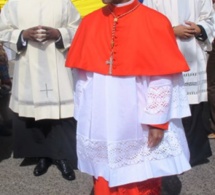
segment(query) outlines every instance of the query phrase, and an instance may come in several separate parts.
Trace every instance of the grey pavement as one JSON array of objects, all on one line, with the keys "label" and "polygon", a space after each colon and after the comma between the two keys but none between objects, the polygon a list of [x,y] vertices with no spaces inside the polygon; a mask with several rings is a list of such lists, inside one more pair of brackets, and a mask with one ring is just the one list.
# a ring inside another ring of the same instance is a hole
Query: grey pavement
[{"label": "grey pavement", "polygon": [[[45,175],[37,177],[33,176],[33,170],[35,165],[31,164],[20,166],[24,159],[14,159],[12,153],[12,144],[13,138],[10,136],[0,136],[0,195],[92,195],[92,177],[82,173],[76,170],[76,175],[77,179],[74,181],[68,181],[62,178],[61,174],[57,168],[53,164]],[[163,179],[163,191],[162,195],[177,195],[179,191],[181,195],[215,195],[215,189],[213,186],[215,179],[215,169],[214,171],[215,157],[213,156],[209,158],[210,162],[205,164],[200,165],[195,167],[191,170],[181,175],[177,176],[168,177]],[[215,151],[215,140],[211,140],[211,146],[213,151]]]}]

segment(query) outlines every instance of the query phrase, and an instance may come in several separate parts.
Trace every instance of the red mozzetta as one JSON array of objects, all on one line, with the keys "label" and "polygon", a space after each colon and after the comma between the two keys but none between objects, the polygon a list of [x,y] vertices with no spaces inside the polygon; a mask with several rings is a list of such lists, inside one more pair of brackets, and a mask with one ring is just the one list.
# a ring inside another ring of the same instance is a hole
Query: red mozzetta
[{"label": "red mozzetta", "polygon": [[[106,75],[111,74],[116,76],[149,75],[163,75],[182,72],[190,70],[184,58],[178,48],[172,28],[171,24],[165,16],[139,3],[138,0],[135,0],[132,4],[121,7],[117,7],[113,5],[108,5],[84,17],[75,36],[66,61],[66,66],[74,68],[77,68]],[[112,66],[106,62],[112,57]]]}]

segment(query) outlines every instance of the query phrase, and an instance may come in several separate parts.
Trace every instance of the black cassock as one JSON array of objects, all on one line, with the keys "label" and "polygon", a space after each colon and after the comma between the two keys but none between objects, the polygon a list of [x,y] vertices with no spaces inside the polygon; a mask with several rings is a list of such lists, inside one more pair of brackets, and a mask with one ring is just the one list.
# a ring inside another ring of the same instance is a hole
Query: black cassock
[{"label": "black cassock", "polygon": [[190,151],[190,162],[192,166],[202,164],[208,161],[208,159],[206,159],[212,155],[212,153],[208,137],[207,137],[209,125],[209,112],[207,102],[201,102],[200,104],[190,105],[191,112],[191,116],[182,119],[183,124]]},{"label": "black cassock", "polygon": [[24,158],[47,157],[56,160],[65,159],[71,162],[74,169],[77,168],[76,140],[76,120],[73,118],[60,119],[58,120],[48,119],[36,121],[32,118],[19,117],[16,113],[13,118],[14,140],[14,158]]}]

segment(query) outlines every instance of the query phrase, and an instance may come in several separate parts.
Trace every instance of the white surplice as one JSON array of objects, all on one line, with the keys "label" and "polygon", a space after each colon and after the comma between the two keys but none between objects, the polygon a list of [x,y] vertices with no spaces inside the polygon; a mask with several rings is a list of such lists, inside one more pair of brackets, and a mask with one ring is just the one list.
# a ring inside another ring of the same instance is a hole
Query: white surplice
[{"label": "white surplice", "polygon": [[162,13],[167,16],[173,27],[181,24],[185,24],[185,21],[189,21],[194,22],[199,25],[203,26],[207,34],[208,38],[207,40],[203,42],[199,41],[195,38],[188,39],[184,40],[177,38],[177,42],[180,49],[185,58],[189,65],[190,71],[183,74],[187,92],[190,105],[191,104],[197,104],[203,101],[207,101],[207,80],[206,71],[207,55],[207,51],[210,51],[212,48],[211,44],[213,40],[214,36],[214,24],[213,15],[214,13],[211,0],[144,0],[144,4]]},{"label": "white surplice", "polygon": [[[13,79],[13,86],[10,104],[10,108],[21,116],[28,117],[32,117],[37,120],[42,119],[52,119],[67,118],[72,116],[74,107],[73,94],[72,90],[73,86],[71,70],[65,67],[65,59],[67,52],[80,21],[80,16],[76,9],[70,0],[11,0],[6,3],[1,12],[0,23],[0,41],[3,41],[5,45],[17,53],[15,61],[15,65]],[[43,43],[28,41],[27,49],[23,51],[17,51],[17,42],[21,31],[39,25],[47,26],[57,28],[61,33],[64,46],[64,49],[57,49],[55,45],[55,41],[47,41]]]},{"label": "white surplice", "polygon": [[[190,115],[189,105],[183,81],[182,74],[178,74],[159,77],[160,76],[149,77],[141,76],[137,77],[131,76],[123,77],[107,76],[77,69],[74,75],[75,81],[75,92],[74,96],[75,102],[75,117],[78,121],[77,130],[77,141],[78,165],[80,170],[97,178],[100,176],[109,181],[109,187],[147,180],[147,179],[170,175],[179,174],[190,169],[189,160],[189,152],[181,120],[181,118]],[[169,128],[165,131],[163,140],[159,145],[153,148],[147,147],[148,137],[148,124],[163,124],[169,121]]]}]

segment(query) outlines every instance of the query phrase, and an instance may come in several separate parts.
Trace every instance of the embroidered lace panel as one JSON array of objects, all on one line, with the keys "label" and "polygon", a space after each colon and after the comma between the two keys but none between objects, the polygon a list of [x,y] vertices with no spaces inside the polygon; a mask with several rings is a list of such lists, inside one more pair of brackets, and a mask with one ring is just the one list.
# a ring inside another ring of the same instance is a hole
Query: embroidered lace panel
[{"label": "embroidered lace panel", "polygon": [[[147,135],[138,140],[126,140],[115,142],[107,143],[102,141],[90,140],[82,136],[78,135],[78,152],[80,156],[88,161],[95,163],[104,163],[108,164],[112,168],[117,168],[130,165],[142,163],[146,160],[149,161],[159,160],[179,155],[182,151],[181,146],[186,143],[185,140],[180,141],[176,138],[179,136],[176,132],[178,130],[176,125],[172,132],[172,130],[165,135],[163,140],[159,146],[152,149],[147,147]],[[185,143],[179,143],[183,141]]]},{"label": "embroidered lace panel", "polygon": [[[146,99],[147,99],[147,104],[145,109],[144,109],[146,113],[153,114],[164,114],[169,112],[169,110],[170,110],[174,110],[174,112],[179,112],[183,111],[183,108],[187,107],[187,95],[182,80],[176,77],[175,78],[172,85],[158,86],[153,86],[149,87]],[[171,106],[173,107],[170,109],[170,105]]]}]

